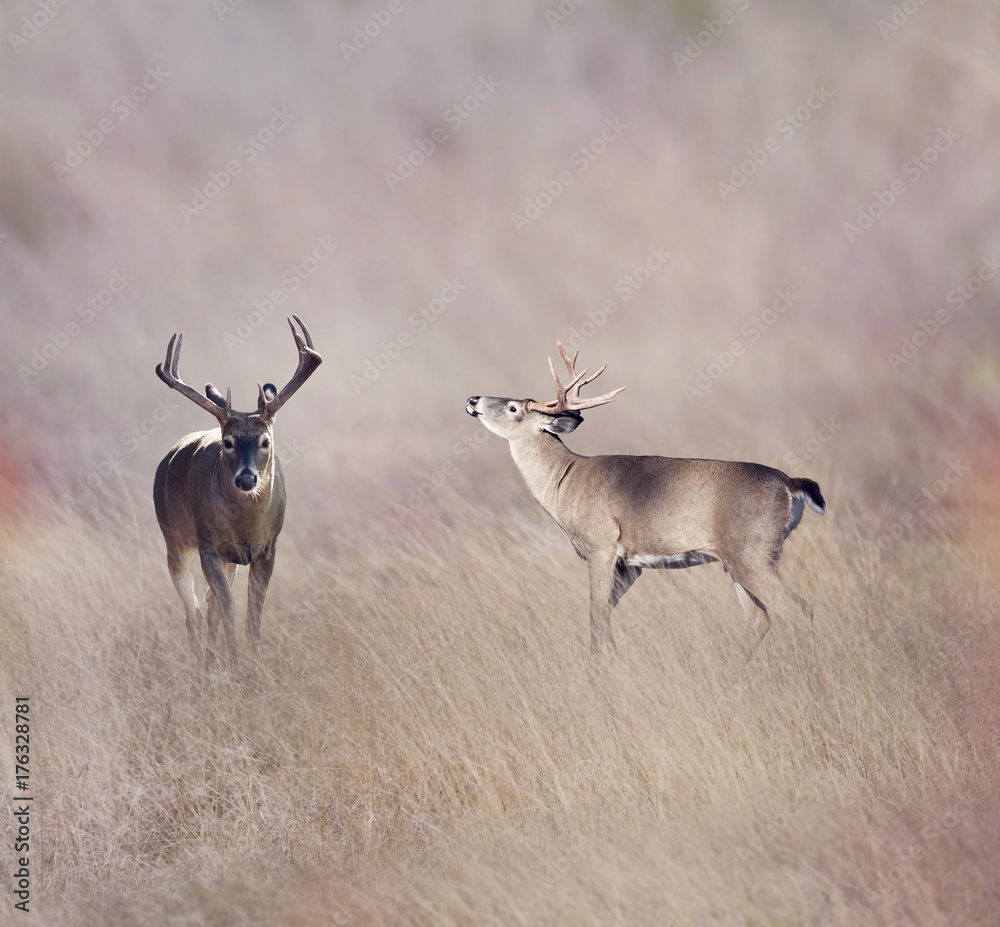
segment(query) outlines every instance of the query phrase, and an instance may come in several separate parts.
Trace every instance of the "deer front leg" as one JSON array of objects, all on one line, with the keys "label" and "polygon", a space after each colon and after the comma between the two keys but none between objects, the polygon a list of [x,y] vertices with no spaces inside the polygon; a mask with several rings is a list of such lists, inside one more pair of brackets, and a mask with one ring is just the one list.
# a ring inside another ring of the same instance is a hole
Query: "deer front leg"
[{"label": "deer front leg", "polygon": [[174,538],[167,536],[168,569],[172,580],[185,609],[186,623],[191,651],[196,661],[200,660],[201,615],[194,590],[193,559],[193,551],[185,547]]},{"label": "deer front leg", "polygon": [[225,630],[230,661],[235,665],[237,661],[237,644],[235,628],[235,600],[229,585],[228,566],[212,548],[203,548],[200,552],[202,568],[213,598],[220,611]]},{"label": "deer front leg", "polygon": [[[218,627],[222,614],[222,608],[218,603],[210,586],[206,593],[205,600],[208,631],[208,641],[210,648],[214,648]],[[237,564],[225,563],[224,567],[228,584],[231,590],[237,570]]]},{"label": "deer front leg", "polygon": [[252,650],[256,652],[259,641],[262,610],[266,593],[274,566],[276,541],[272,540],[251,563],[250,568],[247,615],[246,620],[246,634]]},{"label": "deer front leg", "polygon": [[590,620],[591,642],[590,647],[592,655],[598,655],[606,650],[613,655],[616,651],[611,626],[611,611],[618,598],[614,596],[616,583],[615,557],[614,553],[594,552],[588,558],[590,586]]}]

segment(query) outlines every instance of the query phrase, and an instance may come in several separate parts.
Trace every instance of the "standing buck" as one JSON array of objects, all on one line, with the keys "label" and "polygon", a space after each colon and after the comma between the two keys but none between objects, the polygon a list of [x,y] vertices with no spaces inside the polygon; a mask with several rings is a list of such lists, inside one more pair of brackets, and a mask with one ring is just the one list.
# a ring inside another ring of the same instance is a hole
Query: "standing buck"
[{"label": "standing buck", "polygon": [[[560,342],[556,342],[572,381],[563,388],[549,358],[557,399],[546,401],[471,396],[465,408],[491,431],[508,440],[512,456],[531,494],[562,528],[589,569],[591,651],[598,654],[604,647],[614,652],[610,613],[645,568],[684,568],[720,560],[736,584],[737,594],[749,620],[753,604],[759,608],[751,656],[770,627],[769,611],[812,628],[812,607],[783,584],[778,575],[778,561],[784,540],[799,523],[805,503],[822,515],[826,506],[816,481],[789,477],[781,471],[753,463],[627,455],[580,456],[566,448],[559,436],[573,431],[583,421],[580,411],[609,403],[624,387],[596,398],[582,399],[578,391],[604,371],[606,364],[593,375],[575,372],[576,353],[569,359]],[[811,679],[816,673],[811,645],[807,657]]]},{"label": "standing buck", "polygon": [[199,657],[201,615],[194,589],[193,556],[196,551],[209,588],[205,598],[209,644],[214,646],[220,615],[223,620],[230,659],[236,661],[235,600],[230,588],[238,565],[250,565],[246,635],[253,650],[257,648],[264,599],[274,565],[276,539],[283,525],[286,495],[281,467],[273,448],[273,423],[276,413],[322,362],[305,325],[295,316],[302,335],[288,319],[299,354],[297,372],[280,392],[270,383],[260,386],[257,412],[243,413],[232,410],[230,390],[224,398],[211,383],[202,395],[179,379],[178,366],[183,334],[175,334],[168,344],[165,362],[155,372],[165,383],[219,419],[220,430],[192,433],[181,439],[158,465],[154,482],[154,501],[157,518],[166,541],[169,573],[185,608],[187,629],[193,653]]}]

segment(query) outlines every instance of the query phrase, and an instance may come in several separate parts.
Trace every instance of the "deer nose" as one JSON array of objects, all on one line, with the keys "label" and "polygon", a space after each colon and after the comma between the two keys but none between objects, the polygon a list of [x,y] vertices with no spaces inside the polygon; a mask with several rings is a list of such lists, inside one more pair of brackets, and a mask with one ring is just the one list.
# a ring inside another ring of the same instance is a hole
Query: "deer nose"
[{"label": "deer nose", "polygon": [[471,396],[467,401],[467,405],[466,409],[467,413],[473,416],[477,416],[479,414],[476,407],[480,398],[479,396]]},{"label": "deer nose", "polygon": [[257,476],[248,470],[244,470],[237,476],[235,481],[238,488],[246,492],[253,490],[257,482]]}]

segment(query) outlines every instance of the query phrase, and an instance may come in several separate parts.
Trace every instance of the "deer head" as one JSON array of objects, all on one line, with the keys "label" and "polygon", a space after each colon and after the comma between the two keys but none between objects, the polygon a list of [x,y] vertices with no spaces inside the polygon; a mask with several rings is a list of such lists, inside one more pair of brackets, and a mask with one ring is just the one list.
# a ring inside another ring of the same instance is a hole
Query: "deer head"
[{"label": "deer head", "polygon": [[[297,315],[288,319],[297,347],[299,357],[297,370],[289,382],[279,392],[272,383],[258,384],[259,394],[257,412],[247,413],[232,410],[230,390],[224,398],[212,383],[207,384],[204,396],[182,381],[178,373],[179,358],[183,337],[182,333],[175,334],[169,342],[164,363],[156,366],[156,373],[164,382],[210,413],[219,421],[222,439],[221,458],[235,487],[246,493],[252,493],[263,486],[273,470],[273,423],[276,413],[322,362],[321,356],[315,351],[312,339],[305,325]],[[292,321],[293,317],[301,329],[301,336]]]},{"label": "deer head", "polygon": [[624,386],[598,397],[583,400],[579,393],[582,387],[596,379],[606,369],[607,363],[590,376],[586,367],[579,375],[574,371],[578,350],[570,359],[561,343],[557,341],[557,347],[568,371],[570,382],[564,387],[560,381],[550,356],[549,365],[556,391],[556,399],[540,402],[530,399],[517,399],[493,397],[470,397],[467,403],[467,412],[481,420],[485,427],[508,440],[528,434],[536,434],[543,431],[558,435],[572,432],[583,420],[581,411],[611,402]]}]

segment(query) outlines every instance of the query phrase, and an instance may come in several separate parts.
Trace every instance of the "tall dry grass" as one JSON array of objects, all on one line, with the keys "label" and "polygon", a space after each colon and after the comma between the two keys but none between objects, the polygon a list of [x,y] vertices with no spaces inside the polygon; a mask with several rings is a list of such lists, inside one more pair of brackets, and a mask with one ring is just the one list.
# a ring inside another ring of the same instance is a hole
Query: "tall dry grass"
[{"label": "tall dry grass", "polygon": [[[37,823],[39,908],[75,923],[706,923],[832,924],[989,923],[996,909],[997,600],[986,563],[965,547],[934,538],[899,550],[877,583],[849,564],[856,547],[840,523],[806,522],[787,550],[785,577],[816,603],[822,691],[809,691],[788,628],[777,626],[745,672],[741,659],[747,636],[729,580],[714,568],[643,578],[615,613],[621,656],[595,676],[586,662],[584,570],[561,544],[547,544],[541,525],[499,517],[484,530],[482,515],[455,500],[418,555],[367,544],[334,559],[288,544],[272,588],[260,660],[200,677],[187,654],[179,608],[169,595],[151,525],[137,539],[84,523],[21,529],[4,537],[12,581],[4,585],[6,700],[21,691],[33,697],[33,772],[43,808]],[[67,541],[91,554],[67,559]]]},{"label": "tall dry grass", "polygon": [[[588,4],[552,29],[541,4],[409,4],[379,39],[347,65],[338,47],[370,13],[356,4],[241,4],[221,20],[211,7],[107,2],[68,5],[25,46],[0,58],[0,314],[0,719],[3,815],[13,802],[13,697],[32,696],[33,913],[19,923],[164,924],[995,924],[998,909],[998,790],[1000,445],[997,285],[991,280],[898,370],[888,359],[996,249],[997,16],[990,3],[928,4],[885,40],[868,3],[751,4],[689,68],[671,59],[722,8],[702,3]],[[583,344],[580,359],[629,389],[566,441],[575,450],[752,459],[819,480],[830,506],[824,519],[808,513],[785,547],[783,578],[815,605],[821,688],[807,687],[790,629],[777,622],[748,668],[741,664],[749,634],[729,581],[716,566],[644,574],[613,615],[620,656],[594,673],[586,658],[586,569],[529,497],[504,446],[463,414],[466,395],[543,395],[553,340],[572,338],[610,297],[618,308]],[[237,408],[254,402],[256,380],[290,376],[295,355],[281,313],[304,317],[326,361],[276,423],[290,497],[257,658],[203,675],[193,666],[149,496],[155,463],[180,435],[212,423],[187,402],[153,416],[169,394],[151,372],[173,330],[185,330],[182,377],[232,387]],[[57,180],[50,166],[156,64],[170,75],[70,176]],[[488,74],[501,85],[401,187],[390,192],[383,176]],[[282,105],[297,117],[200,215],[186,223],[178,211]],[[945,128],[960,136],[863,236],[849,244],[842,227]],[[725,202],[715,185],[820,83],[834,94]],[[614,116],[628,128],[520,235],[510,220]],[[281,278],[323,235],[340,248],[293,292]],[[123,268],[136,279],[89,323],[75,308]],[[672,258],[628,301],[614,288],[657,246]],[[468,290],[425,330],[408,320],[456,276]],[[690,402],[683,390],[737,339],[746,350]],[[792,308],[752,340],[745,330],[783,287],[798,294]],[[401,330],[414,339],[367,387],[353,381]],[[278,286],[286,301],[239,343],[227,339]],[[74,320],[80,329],[34,377],[20,371]],[[12,841],[2,840],[0,884],[10,889]],[[4,37],[35,7],[0,12]]]}]

